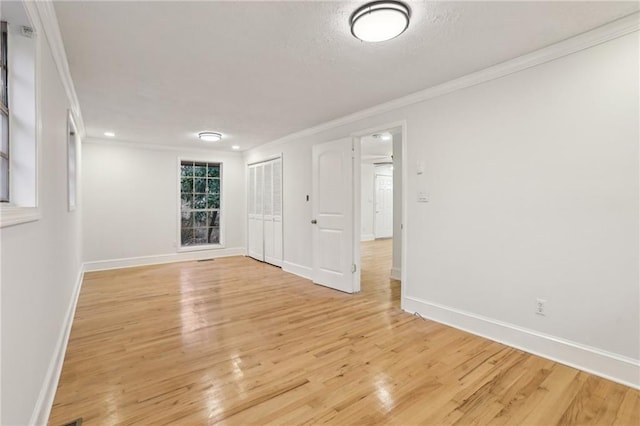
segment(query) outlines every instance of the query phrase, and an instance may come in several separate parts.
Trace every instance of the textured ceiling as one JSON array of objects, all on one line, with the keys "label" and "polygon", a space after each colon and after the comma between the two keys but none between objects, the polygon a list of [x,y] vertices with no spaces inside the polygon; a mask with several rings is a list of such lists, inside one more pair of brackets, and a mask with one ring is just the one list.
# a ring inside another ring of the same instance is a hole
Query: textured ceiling
[{"label": "textured ceiling", "polygon": [[221,131],[226,139],[214,146],[227,149],[235,143],[245,149],[438,84],[536,50],[637,11],[637,2],[409,2],[413,16],[406,34],[387,42],[367,45],[351,36],[347,23],[350,14],[363,2],[299,2],[147,2],[100,2],[56,1],[55,5],[88,136],[101,138],[104,131],[114,131],[119,139],[132,142],[202,147],[193,134],[201,130]]}]

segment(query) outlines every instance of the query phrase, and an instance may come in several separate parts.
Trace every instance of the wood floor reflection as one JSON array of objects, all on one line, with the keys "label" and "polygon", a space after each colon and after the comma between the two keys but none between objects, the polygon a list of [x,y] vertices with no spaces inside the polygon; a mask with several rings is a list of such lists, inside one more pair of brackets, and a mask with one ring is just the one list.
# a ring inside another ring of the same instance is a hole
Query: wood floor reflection
[{"label": "wood floor reflection", "polygon": [[82,416],[85,425],[160,424],[198,425],[203,424],[434,424],[640,424],[640,392],[524,352],[401,312],[399,282],[389,280],[391,240],[363,243],[362,293],[349,295],[328,289],[248,258],[238,257],[89,273],[85,277],[50,421],[55,426]]}]

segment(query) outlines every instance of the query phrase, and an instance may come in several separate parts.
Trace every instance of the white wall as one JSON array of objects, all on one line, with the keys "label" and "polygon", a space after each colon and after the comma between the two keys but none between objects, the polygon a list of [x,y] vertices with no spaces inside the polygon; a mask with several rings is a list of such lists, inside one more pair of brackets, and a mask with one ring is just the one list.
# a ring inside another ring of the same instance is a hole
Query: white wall
[{"label": "white wall", "polygon": [[361,241],[370,241],[375,239],[374,228],[374,216],[375,212],[374,197],[374,187],[375,165],[363,163],[361,166],[361,233],[360,231]]},{"label": "white wall", "polygon": [[66,126],[69,103],[44,36],[40,34],[39,75],[41,134],[39,172],[39,205],[42,217],[37,221],[0,229],[1,253],[1,334],[2,384],[1,401],[2,411],[0,423],[4,425],[28,425],[39,406],[38,398],[47,388],[52,370],[55,366],[57,351],[65,328],[67,312],[72,304],[81,268],[81,208],[69,213],[67,207]]},{"label": "white wall", "polygon": [[[88,268],[113,267],[186,259],[190,256],[206,257],[224,253],[240,254],[245,248],[245,176],[242,154],[210,151],[177,151],[131,146],[116,141],[88,140],[83,149],[83,185],[84,219],[83,234],[85,262],[94,263]],[[176,254],[180,243],[178,236],[178,165],[179,159],[189,160],[222,162],[222,210],[221,215],[222,233],[225,249]]]},{"label": "white wall", "polygon": [[[457,326],[637,385],[640,354],[640,305],[638,261],[638,34],[634,33],[497,79],[365,119],[252,150],[245,155],[248,160],[284,152],[285,265],[288,261],[308,270],[311,265],[310,207],[303,197],[311,192],[311,145],[337,139],[358,131],[406,119],[407,220],[404,231],[407,246],[403,306]],[[536,298],[547,299],[547,316],[534,315]],[[429,203],[417,203],[417,190],[426,190],[430,195]],[[426,171],[420,180],[415,172],[415,161],[424,161]]]}]

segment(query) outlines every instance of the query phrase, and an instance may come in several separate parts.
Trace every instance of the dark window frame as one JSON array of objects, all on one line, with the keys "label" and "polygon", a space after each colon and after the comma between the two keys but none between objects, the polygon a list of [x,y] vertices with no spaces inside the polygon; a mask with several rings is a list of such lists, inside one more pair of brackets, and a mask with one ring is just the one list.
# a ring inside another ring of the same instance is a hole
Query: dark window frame
[{"label": "dark window frame", "polygon": [[222,192],[222,162],[184,160],[179,161],[179,185],[180,199],[179,236],[181,249],[222,245],[221,212],[222,208],[221,196]]}]

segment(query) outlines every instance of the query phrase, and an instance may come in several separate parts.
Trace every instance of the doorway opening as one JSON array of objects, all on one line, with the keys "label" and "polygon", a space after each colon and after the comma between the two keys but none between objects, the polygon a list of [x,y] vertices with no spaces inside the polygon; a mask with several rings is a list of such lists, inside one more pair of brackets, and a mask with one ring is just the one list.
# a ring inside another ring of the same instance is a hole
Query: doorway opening
[{"label": "doorway opening", "polygon": [[402,126],[398,125],[394,127],[384,128],[359,136],[360,152],[360,225],[356,234],[360,243],[360,257],[361,291],[373,294],[391,302],[396,307],[400,308],[401,292],[401,270],[402,166]]}]

